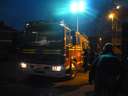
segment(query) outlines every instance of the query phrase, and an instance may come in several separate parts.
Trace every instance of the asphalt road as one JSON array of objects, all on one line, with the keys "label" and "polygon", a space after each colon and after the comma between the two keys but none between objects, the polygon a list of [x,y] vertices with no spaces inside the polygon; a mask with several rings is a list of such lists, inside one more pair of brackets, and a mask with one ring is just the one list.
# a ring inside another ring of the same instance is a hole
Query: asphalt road
[{"label": "asphalt road", "polygon": [[[2,87],[2,89],[5,91],[2,91],[4,95],[3,96],[32,96],[74,96],[73,94],[75,94],[75,96],[82,96],[84,95],[80,95],[80,91],[79,93],[80,88],[85,87],[86,86],[85,90],[83,91],[88,91],[93,90],[93,86],[92,88],[89,84],[88,86],[88,78],[87,73],[78,73],[76,77],[76,78],[69,80],[62,80],[56,81],[50,80],[47,78],[35,76],[32,76],[27,79],[22,81],[23,82],[12,82],[4,83]],[[84,94],[86,94],[85,92]]]}]

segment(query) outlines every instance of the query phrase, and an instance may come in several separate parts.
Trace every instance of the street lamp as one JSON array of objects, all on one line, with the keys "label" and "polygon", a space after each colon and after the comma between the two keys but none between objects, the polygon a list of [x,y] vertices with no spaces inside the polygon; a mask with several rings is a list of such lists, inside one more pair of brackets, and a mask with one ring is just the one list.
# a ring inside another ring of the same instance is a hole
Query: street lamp
[{"label": "street lamp", "polygon": [[70,6],[71,12],[74,13],[80,13],[85,11],[85,4],[83,0],[77,0],[76,2],[72,2]]},{"label": "street lamp", "polygon": [[108,18],[113,20],[113,19],[115,15],[114,13],[110,13],[108,16]]},{"label": "street lamp", "polygon": [[114,28],[114,22],[115,14],[114,13],[110,13],[108,16],[108,18],[112,20],[112,31]]},{"label": "street lamp", "polygon": [[116,8],[118,10],[122,7],[119,5],[117,5]]},{"label": "street lamp", "polygon": [[78,17],[78,13],[81,13],[85,11],[85,4],[84,0],[78,0],[76,1],[71,3],[70,8],[72,13],[76,13],[77,15],[77,23],[76,27],[77,25],[77,30],[75,31],[79,32],[79,24]]},{"label": "street lamp", "polygon": [[[79,31],[79,18],[78,14],[79,14],[85,11],[85,4],[84,0],[78,0],[73,2],[72,2],[70,6],[70,9],[72,13],[76,14],[77,18],[76,19],[76,28],[77,26],[76,32],[76,36],[79,36],[77,34]],[[76,38],[76,42],[78,45],[78,38]]]},{"label": "street lamp", "polygon": [[117,21],[118,17],[116,12],[111,12],[108,16],[108,18],[112,20],[112,42],[115,46],[116,42],[119,42],[115,40],[118,40],[116,39],[117,37],[116,38],[117,34]]},{"label": "street lamp", "polygon": [[112,22],[112,28],[111,26],[112,32],[112,41],[113,43],[114,31],[114,22],[115,14],[113,12],[109,14],[108,17]]}]

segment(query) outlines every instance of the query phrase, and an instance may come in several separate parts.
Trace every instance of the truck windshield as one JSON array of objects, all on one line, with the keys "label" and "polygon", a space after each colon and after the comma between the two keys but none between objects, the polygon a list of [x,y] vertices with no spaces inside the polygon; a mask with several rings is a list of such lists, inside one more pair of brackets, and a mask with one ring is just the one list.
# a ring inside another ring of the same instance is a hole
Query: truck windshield
[{"label": "truck windshield", "polygon": [[49,31],[45,32],[39,32],[33,35],[36,37],[32,39],[36,39],[31,41],[33,42],[28,42],[32,44],[32,46],[39,46],[48,47],[52,47],[53,49],[54,46],[58,47],[62,47],[63,45],[62,46],[63,42],[63,37],[61,36],[62,35],[53,31]]},{"label": "truck windshield", "polygon": [[25,46],[40,46],[52,48],[55,46],[56,48],[59,47],[63,47],[63,40],[64,38],[63,33],[63,29],[60,25],[56,24],[46,24],[43,23],[39,24],[33,24],[31,25],[31,29],[28,29],[26,32],[26,34],[24,38],[25,42],[24,43]]},{"label": "truck windshield", "polygon": [[35,63],[39,63],[44,64],[44,63],[49,64],[59,64],[63,62],[63,55],[64,41],[63,43],[64,39],[63,32],[63,27],[60,26],[56,24],[44,24],[40,23],[42,24],[31,24],[31,29],[26,30],[26,32],[24,36],[24,38],[22,42],[24,44],[22,44],[23,46],[19,49],[21,49],[20,51],[22,55],[21,57],[20,55],[21,60],[23,60],[27,62]]}]

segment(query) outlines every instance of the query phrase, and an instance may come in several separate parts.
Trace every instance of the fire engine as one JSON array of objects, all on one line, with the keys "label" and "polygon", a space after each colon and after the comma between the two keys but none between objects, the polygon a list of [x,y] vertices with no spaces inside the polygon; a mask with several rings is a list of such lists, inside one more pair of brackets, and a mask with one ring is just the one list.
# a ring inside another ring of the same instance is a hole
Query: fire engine
[{"label": "fire engine", "polygon": [[83,50],[88,48],[89,47],[89,43],[88,38],[86,35],[83,35],[79,32],[75,32],[65,25],[61,26],[63,25],[56,23],[36,22],[34,21],[26,24],[26,30],[25,30],[21,40],[22,40],[22,44],[18,44],[21,45],[17,48],[18,50],[17,54],[18,60],[18,68],[22,73],[27,74],[38,75],[51,77],[62,78],[68,77],[72,78],[76,76],[76,73],[80,70],[83,63]]}]

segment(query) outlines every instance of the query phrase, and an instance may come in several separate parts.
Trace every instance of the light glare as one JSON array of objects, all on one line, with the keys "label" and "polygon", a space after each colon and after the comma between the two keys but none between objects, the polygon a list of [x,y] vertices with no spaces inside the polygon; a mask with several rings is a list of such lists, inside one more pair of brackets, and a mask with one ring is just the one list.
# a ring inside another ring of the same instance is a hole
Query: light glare
[{"label": "light glare", "polygon": [[99,40],[102,41],[102,37],[100,37]]},{"label": "light glare", "polygon": [[110,18],[108,19],[113,19],[115,15],[113,14],[115,13],[111,13],[111,15],[110,13],[108,17]]},{"label": "light glare", "polygon": [[20,65],[21,65],[21,68],[27,68],[27,64],[22,62]]},{"label": "light glare", "polygon": [[121,8],[120,4],[119,6],[118,4],[116,7],[117,10]]},{"label": "light glare", "polygon": [[78,6],[76,2],[73,2],[71,5],[71,11],[74,13],[78,11]]},{"label": "light glare", "polygon": [[84,12],[85,9],[84,8],[85,5],[83,1],[80,1],[79,6],[79,10],[80,12]]},{"label": "light glare", "polygon": [[73,2],[70,7],[71,11],[71,12],[75,13],[84,12],[85,8],[85,3],[82,1],[78,1],[80,2]]},{"label": "light glare", "polygon": [[53,66],[52,69],[52,71],[61,71],[62,67],[60,66]]}]

